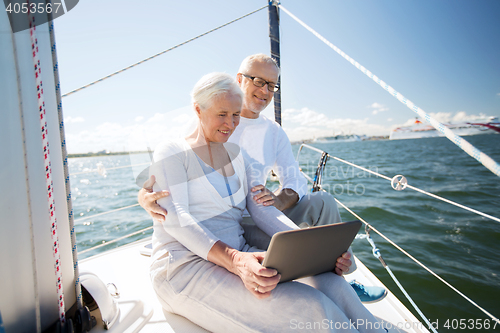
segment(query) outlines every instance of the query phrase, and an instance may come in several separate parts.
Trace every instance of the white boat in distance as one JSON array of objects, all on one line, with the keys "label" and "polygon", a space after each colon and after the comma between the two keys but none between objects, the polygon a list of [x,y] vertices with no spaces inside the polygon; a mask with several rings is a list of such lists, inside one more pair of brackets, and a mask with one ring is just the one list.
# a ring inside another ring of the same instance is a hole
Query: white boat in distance
[{"label": "white boat in distance", "polygon": [[349,142],[362,141],[366,139],[366,135],[348,134],[338,134],[333,136],[327,137],[318,138],[313,142],[322,143],[343,142]]},{"label": "white boat in distance", "polygon": [[[460,136],[466,136],[484,134],[494,134],[500,132],[500,123],[497,117],[489,117],[484,119],[480,119],[475,123],[466,122],[450,124],[446,124],[444,125],[456,134]],[[432,125],[424,123],[417,118],[412,126],[399,127],[392,130],[389,137],[390,140],[410,139],[445,136],[444,134],[436,130]]]}]

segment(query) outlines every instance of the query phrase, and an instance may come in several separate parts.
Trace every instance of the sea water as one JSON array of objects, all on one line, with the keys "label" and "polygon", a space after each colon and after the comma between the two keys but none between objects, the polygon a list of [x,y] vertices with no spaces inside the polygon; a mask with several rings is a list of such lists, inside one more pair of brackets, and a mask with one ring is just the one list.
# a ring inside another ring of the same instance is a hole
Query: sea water
[{"label": "sea water", "polygon": [[[332,159],[327,164],[323,176],[323,186],[339,200],[383,234],[493,315],[500,317],[500,223],[475,214],[409,189],[394,191],[389,181]],[[332,155],[390,177],[400,174],[407,178],[408,184],[496,217],[500,217],[500,178],[492,173],[446,138],[426,138],[409,140],[318,143],[312,145]],[[135,179],[150,161],[150,154],[125,155],[72,158],[69,162],[74,215],[78,250],[81,251],[153,225],[150,218],[140,207],[133,207],[109,214],[91,217],[96,214],[136,204],[138,187]],[[371,235],[386,262],[416,303],[431,322],[439,324],[439,332],[480,331],[478,323],[486,326],[488,317],[377,234],[372,230]],[[356,239],[353,244],[354,253],[414,314],[418,316],[378,260],[373,257],[369,243],[364,239]],[[500,135],[479,135],[465,138],[471,143],[500,163]],[[299,163],[302,169],[313,177],[321,154],[304,148],[300,154]],[[114,244],[80,255],[81,259],[152,234],[150,230]],[[356,218],[340,207],[342,219],[346,221]],[[487,331],[493,331],[494,324],[490,319]],[[293,151],[297,153],[299,145],[293,145]]]}]

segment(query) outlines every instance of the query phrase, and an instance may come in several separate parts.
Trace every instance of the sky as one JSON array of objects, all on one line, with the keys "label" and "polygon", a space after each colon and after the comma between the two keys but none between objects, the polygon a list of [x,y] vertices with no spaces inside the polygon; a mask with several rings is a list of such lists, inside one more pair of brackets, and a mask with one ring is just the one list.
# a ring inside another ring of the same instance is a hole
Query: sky
[{"label": "sky", "polygon": [[[487,116],[500,117],[500,0],[471,0],[367,0],[282,0],[283,6],[331,42],[424,110],[443,122],[468,121]],[[102,150],[125,151],[153,149],[161,141],[182,135],[194,120],[189,94],[195,83],[206,73],[217,71],[236,75],[240,63],[249,54],[270,52],[267,8],[248,17],[109,79],[63,99],[63,107],[68,153],[96,152]],[[54,21],[62,92],[66,93],[230,21],[266,5],[264,0],[207,1],[203,0],[180,1],[160,0],[129,1],[125,0],[80,0],[77,7]],[[281,10],[280,16],[282,119],[283,127],[291,140],[296,141],[343,133],[374,135],[389,135],[391,129],[412,123],[416,115]],[[263,113],[273,119],[272,106]]]}]

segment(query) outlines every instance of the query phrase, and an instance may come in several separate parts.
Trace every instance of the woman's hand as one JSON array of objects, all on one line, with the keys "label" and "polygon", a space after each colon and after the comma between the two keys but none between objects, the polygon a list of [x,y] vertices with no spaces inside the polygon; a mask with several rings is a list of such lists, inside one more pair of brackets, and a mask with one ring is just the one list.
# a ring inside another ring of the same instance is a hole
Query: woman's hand
[{"label": "woman's hand", "polygon": [[167,211],[157,204],[157,200],[158,200],[169,195],[169,192],[165,190],[157,192],[153,192],[153,186],[155,182],[155,177],[151,176],[144,184],[142,189],[138,192],[138,201],[141,207],[156,220],[163,222],[167,214]]},{"label": "woman's hand", "polygon": [[219,240],[211,248],[207,256],[208,261],[225,268],[230,272],[240,277],[246,288],[256,297],[260,299],[269,297],[271,292],[277,285],[281,277],[276,270],[263,267],[261,263],[265,256],[265,252],[241,252],[231,247]]},{"label": "woman's hand", "polygon": [[256,297],[260,299],[266,298],[270,296],[272,291],[277,285],[281,277],[276,270],[263,267],[261,263],[265,256],[265,252],[238,252],[233,255],[234,273],[241,278],[246,288]]}]

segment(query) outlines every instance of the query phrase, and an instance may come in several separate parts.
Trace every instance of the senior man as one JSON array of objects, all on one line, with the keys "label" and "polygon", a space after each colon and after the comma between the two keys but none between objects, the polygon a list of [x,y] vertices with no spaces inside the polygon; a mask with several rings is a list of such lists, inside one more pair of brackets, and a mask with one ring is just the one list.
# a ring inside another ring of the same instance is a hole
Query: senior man
[{"label": "senior man", "polygon": [[[251,167],[253,175],[259,180],[260,184],[251,188],[251,192],[257,192],[253,199],[266,206],[273,205],[301,227],[316,226],[341,222],[339,211],[333,196],[325,192],[307,193],[307,181],[300,172],[298,165],[294,158],[289,139],[281,127],[274,121],[260,114],[271,102],[275,92],[279,89],[278,85],[279,69],[275,61],[269,56],[262,54],[250,55],[243,60],[236,78],[239,85],[245,95],[241,112],[240,123],[228,141],[238,144],[241,148],[245,160]],[[138,199],[141,206],[155,219],[163,220],[167,213],[163,208],[156,204],[156,200],[169,194],[165,191],[153,193],[151,189],[155,179],[151,178],[139,192]],[[355,281],[350,281],[351,285],[356,291],[362,302],[376,302],[385,296],[386,289],[378,287],[366,287]],[[267,248],[270,238],[250,223],[249,218],[245,218],[245,234],[247,241],[251,242],[250,238],[254,238],[256,245],[261,248]],[[336,272],[340,275],[351,272],[356,268],[350,259],[350,254],[345,254],[337,260]],[[281,189],[275,193],[265,187],[266,180],[272,169],[279,178]]]}]

